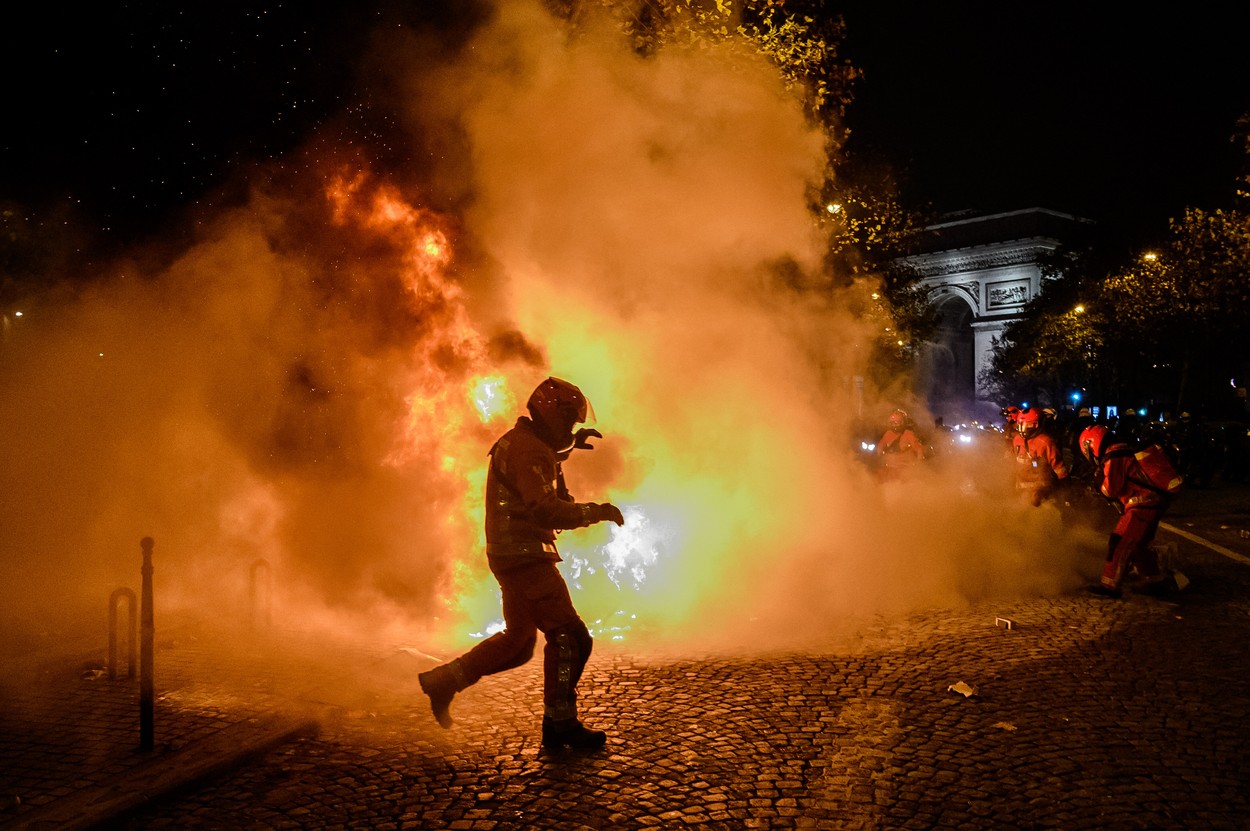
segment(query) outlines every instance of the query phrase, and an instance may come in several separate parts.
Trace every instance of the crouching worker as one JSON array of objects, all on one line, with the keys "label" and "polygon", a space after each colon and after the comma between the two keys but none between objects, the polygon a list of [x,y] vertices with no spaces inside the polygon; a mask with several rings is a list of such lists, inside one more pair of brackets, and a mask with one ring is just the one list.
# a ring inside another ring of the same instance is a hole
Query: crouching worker
[{"label": "crouching worker", "polygon": [[1089,587],[1089,592],[1106,597],[1121,598],[1123,582],[1128,571],[1133,568],[1145,581],[1144,592],[1157,595],[1167,590],[1167,576],[1160,567],[1157,556],[1151,545],[1161,519],[1172,501],[1167,487],[1179,487],[1179,477],[1174,483],[1165,482],[1161,488],[1143,468],[1137,454],[1124,442],[1120,441],[1102,425],[1089,426],[1080,434],[1079,443],[1082,453],[1092,463],[1101,494],[1120,507],[1121,516],[1108,541],[1108,551],[1100,583]]},{"label": "crouching worker", "polygon": [[594,424],[589,403],[578,387],[557,378],[548,378],[535,389],[528,402],[529,417],[524,416],[492,446],[487,476],[485,525],[488,566],[500,585],[505,629],[482,641],[461,657],[419,675],[419,682],[441,727],[452,725],[449,709],[453,696],[485,676],[521,666],[532,657],[539,630],[544,634],[544,715],[542,723],[542,745],[545,750],[593,750],[605,745],[606,733],[584,727],[578,719],[576,689],[592,648],[592,637],[572,604],[570,593],[556,565],[560,560],[555,544],[555,531],[583,527],[602,521],[624,522],[621,511],[612,504],[575,503],[564,485],[561,463],[574,448],[592,449],[587,440],[602,435],[587,426],[572,432],[578,424]]}]

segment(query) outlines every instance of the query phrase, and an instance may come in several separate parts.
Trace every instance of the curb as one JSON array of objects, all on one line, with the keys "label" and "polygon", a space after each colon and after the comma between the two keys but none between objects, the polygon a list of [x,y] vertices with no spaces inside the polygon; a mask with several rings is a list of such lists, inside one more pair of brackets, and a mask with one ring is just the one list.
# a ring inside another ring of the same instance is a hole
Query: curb
[{"label": "curb", "polygon": [[124,780],[114,785],[87,790],[26,814],[0,826],[5,831],[42,831],[46,829],[73,831],[98,827],[163,796],[221,774],[254,757],[261,755],[296,738],[317,735],[321,726],[315,719],[304,717],[270,716],[222,729],[217,735],[170,755],[152,759],[127,774]]}]

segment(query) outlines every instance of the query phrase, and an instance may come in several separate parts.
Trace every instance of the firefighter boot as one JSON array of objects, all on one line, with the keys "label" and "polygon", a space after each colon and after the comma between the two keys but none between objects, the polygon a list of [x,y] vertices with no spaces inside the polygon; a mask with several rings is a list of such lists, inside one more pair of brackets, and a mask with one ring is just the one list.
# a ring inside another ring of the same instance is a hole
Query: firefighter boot
[{"label": "firefighter boot", "polygon": [[1122,595],[1122,591],[1116,588],[1110,587],[1100,584],[1094,584],[1087,587],[1087,592],[1101,597],[1113,599],[1119,599]]},{"label": "firefighter boot", "polygon": [[446,729],[452,727],[453,721],[449,712],[449,706],[455,694],[465,688],[462,670],[457,660],[419,674],[418,679],[421,688],[429,698],[432,711],[440,726]]},{"label": "firefighter boot", "polygon": [[593,751],[602,748],[606,742],[606,732],[588,729],[576,718],[557,720],[544,716],[542,724],[542,748],[550,752],[557,752],[565,748],[580,751]]}]

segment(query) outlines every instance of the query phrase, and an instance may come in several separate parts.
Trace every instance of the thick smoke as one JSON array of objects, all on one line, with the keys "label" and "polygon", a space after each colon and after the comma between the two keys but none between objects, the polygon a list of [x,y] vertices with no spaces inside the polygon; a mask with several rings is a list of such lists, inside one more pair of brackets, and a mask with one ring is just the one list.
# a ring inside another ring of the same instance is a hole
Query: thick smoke
[{"label": "thick smoke", "polygon": [[[389,35],[372,55],[395,75],[413,144],[436,161],[420,178],[328,163],[257,181],[250,201],[203,224],[199,239],[160,269],[121,264],[72,296],[42,298],[3,347],[4,585],[15,592],[9,608],[68,616],[102,605],[115,585],[137,585],[139,538],[153,536],[163,603],[225,618],[245,618],[257,568],[272,579],[276,615],[290,623],[344,625],[406,638],[461,637],[499,612],[479,544],[484,454],[546,373],[570,379],[588,392],[606,439],[566,467],[578,499],[622,504],[631,522],[562,534],[560,542],[582,612],[601,632],[625,627],[674,640],[716,632],[726,641],[752,647],[826,631],[862,616],[1064,588],[1081,548],[1051,508],[1028,509],[1000,482],[999,457],[982,468],[931,466],[912,482],[879,486],[854,454],[852,423],[905,403],[863,386],[873,329],[853,312],[868,286],[840,289],[821,269],[824,240],[808,209],[808,192],[822,170],[824,141],[769,63],[740,44],[639,56],[612,21],[581,20],[576,32],[532,2],[507,2],[462,46],[455,61],[430,62],[427,41]],[[504,410],[481,416],[482,378]]]}]

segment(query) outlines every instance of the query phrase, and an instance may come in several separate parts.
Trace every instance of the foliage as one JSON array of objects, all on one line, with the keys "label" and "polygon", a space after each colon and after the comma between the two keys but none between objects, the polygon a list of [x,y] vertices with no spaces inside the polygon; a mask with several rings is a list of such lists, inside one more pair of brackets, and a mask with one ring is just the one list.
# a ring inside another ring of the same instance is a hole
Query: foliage
[{"label": "foliage", "polygon": [[1169,238],[1159,250],[1107,276],[1099,300],[1115,310],[1123,353],[1145,366],[1160,370],[1156,385],[1163,388],[1142,391],[1163,398],[1178,409],[1187,407],[1189,399],[1206,400],[1217,391],[1213,386],[1247,370],[1245,350],[1231,345],[1245,343],[1250,336],[1250,214],[1240,211],[1207,211],[1191,208],[1169,223]]},{"label": "foliage", "polygon": [[992,349],[992,359],[981,383],[1001,401],[1018,402],[1028,401],[1056,407],[1072,392],[1099,386],[1094,375],[1095,359],[1105,347],[1105,336],[1110,323],[1102,306],[1085,303],[1081,298],[1088,293],[1089,281],[1081,252],[1061,252],[1043,268],[1042,290],[1024,307],[1022,318],[1009,325]]},{"label": "foliage", "polygon": [[1250,339],[1250,214],[1235,210],[1205,211],[1191,208],[1169,223],[1169,237],[1159,249],[1098,275],[1088,258],[1072,256],[1064,263],[1055,262],[1041,292],[1025,308],[1023,318],[1010,325],[994,348],[989,374],[981,380],[1004,400],[1061,400],[1071,389],[1086,389],[1097,401],[1154,402],[1159,409],[1174,412],[1221,399],[1230,377],[1244,378],[1250,369],[1244,349],[1231,346]]},{"label": "foliage", "polygon": [[849,277],[862,274],[884,273],[887,279],[895,283],[914,280],[917,275],[896,265],[909,243],[925,224],[924,216],[903,206],[898,199],[898,190],[891,178],[879,174],[873,178],[863,177],[855,178],[845,170],[836,187],[830,184],[830,190],[836,191],[825,204],[823,220],[829,230],[829,258],[832,271]]},{"label": "foliage", "polygon": [[627,25],[640,54],[651,54],[671,45],[702,48],[731,41],[750,44],[774,63],[790,88],[799,91],[812,118],[827,127],[836,127],[852,99],[852,86],[859,73],[837,51],[846,34],[842,18],[823,12],[823,0],[794,1],[787,6],[785,0],[641,0],[624,4],[610,0],[598,0],[602,6],[629,9]]}]

